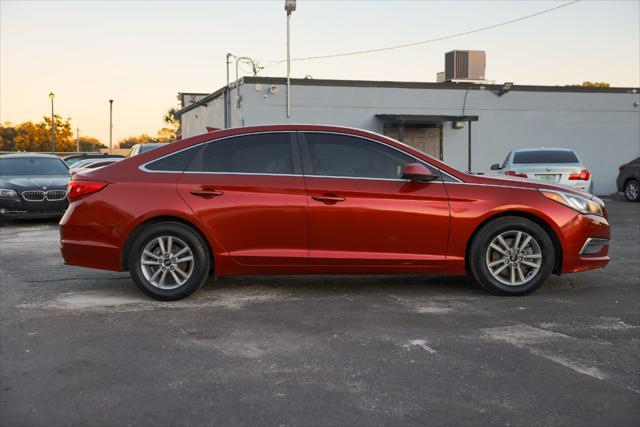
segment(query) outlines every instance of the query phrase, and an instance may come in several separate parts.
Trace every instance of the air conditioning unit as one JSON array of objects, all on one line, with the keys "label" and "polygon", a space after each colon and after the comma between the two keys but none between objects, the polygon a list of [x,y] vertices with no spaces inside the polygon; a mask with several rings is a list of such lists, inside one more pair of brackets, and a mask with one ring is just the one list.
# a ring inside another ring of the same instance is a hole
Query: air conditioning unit
[{"label": "air conditioning unit", "polygon": [[445,81],[460,80],[485,80],[486,56],[485,51],[459,50],[456,50],[445,53]]}]

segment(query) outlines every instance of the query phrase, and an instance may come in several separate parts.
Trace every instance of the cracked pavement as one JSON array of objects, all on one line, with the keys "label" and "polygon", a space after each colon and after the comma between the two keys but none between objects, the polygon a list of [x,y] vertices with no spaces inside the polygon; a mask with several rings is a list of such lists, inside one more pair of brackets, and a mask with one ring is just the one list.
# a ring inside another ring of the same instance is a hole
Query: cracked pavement
[{"label": "cracked pavement", "polygon": [[435,276],[344,276],[242,277],[211,280],[191,298],[173,303],[149,300],[137,291],[126,274],[64,266],[59,254],[56,222],[18,222],[0,229],[0,425],[121,425],[160,426],[217,424],[230,425],[561,425],[565,426],[639,425],[640,407],[640,205],[607,198],[612,230],[611,262],[606,269],[552,278],[536,293],[527,297],[509,298],[488,295],[466,278]]}]

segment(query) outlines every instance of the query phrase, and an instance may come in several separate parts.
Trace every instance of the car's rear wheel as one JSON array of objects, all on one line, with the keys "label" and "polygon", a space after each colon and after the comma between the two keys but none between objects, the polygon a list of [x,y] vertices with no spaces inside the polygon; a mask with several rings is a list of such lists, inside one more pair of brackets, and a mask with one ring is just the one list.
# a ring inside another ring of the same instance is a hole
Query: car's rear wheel
[{"label": "car's rear wheel", "polygon": [[486,224],[478,232],[471,243],[469,254],[470,258],[469,265],[474,276],[479,283],[490,292],[501,295],[523,295],[533,291],[542,285],[553,271],[555,260],[554,246],[547,232],[540,226],[534,222],[520,217],[501,217]]},{"label": "car's rear wheel", "polygon": [[640,200],[640,182],[634,179],[629,179],[625,184],[624,188],[624,192],[625,196],[628,201],[637,202]]},{"label": "car's rear wheel", "polygon": [[179,223],[168,222],[154,224],[145,228],[135,237],[130,249],[128,259],[132,278],[137,287],[145,294],[157,300],[176,300],[189,296],[195,291],[206,281],[210,267],[210,259],[206,245],[200,236],[189,227]]}]

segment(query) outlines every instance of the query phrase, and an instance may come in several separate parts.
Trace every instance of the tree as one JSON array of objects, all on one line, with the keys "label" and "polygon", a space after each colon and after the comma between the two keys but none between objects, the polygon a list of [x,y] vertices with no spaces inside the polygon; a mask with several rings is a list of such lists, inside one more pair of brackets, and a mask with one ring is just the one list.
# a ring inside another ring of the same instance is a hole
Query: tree
[{"label": "tree", "polygon": [[144,144],[154,142],[158,142],[147,134],[143,134],[138,136],[133,136],[125,138],[119,141],[119,147],[122,149],[130,148],[136,144]]},{"label": "tree", "polygon": [[168,141],[172,141],[180,138],[180,120],[177,114],[178,109],[175,107],[171,107],[164,116],[163,121],[169,126],[161,129],[158,133],[158,138],[162,138],[161,132],[166,137],[173,138]]},{"label": "tree", "polygon": [[15,128],[11,122],[6,122],[0,125],[0,151],[15,151],[15,139],[17,132]]},{"label": "tree", "polygon": [[80,151],[85,152],[96,152],[103,148],[107,148],[107,146],[101,143],[98,139],[91,137],[87,136],[79,137],[79,145]]},{"label": "tree", "polygon": [[176,140],[176,129],[175,129],[164,127],[157,132],[156,142],[171,142]]},{"label": "tree", "polygon": [[174,128],[178,128],[180,126],[180,122],[179,118],[176,113],[177,113],[178,109],[175,107],[171,107],[164,116],[163,119],[164,122]]},{"label": "tree", "polygon": [[[14,139],[15,146],[14,149],[21,151],[51,151],[51,118],[45,116],[40,123],[26,122],[20,124],[16,126],[16,135]],[[56,115],[55,120],[54,132],[55,140],[55,150],[59,152],[66,151],[75,151],[75,145],[72,141],[72,133],[70,119],[63,120],[61,117]]]},{"label": "tree", "polygon": [[[51,152],[51,119],[45,116],[42,121],[38,123],[34,123],[30,121],[14,125],[10,122],[6,122],[0,126],[0,151],[6,151]],[[55,151],[62,152],[76,151],[76,139],[74,138],[70,119],[68,118],[64,120],[59,116],[55,116],[55,127],[54,131],[55,141]],[[98,139],[87,136],[80,138],[80,147],[82,151],[97,151],[101,148],[105,147]]]},{"label": "tree", "polygon": [[602,87],[600,88],[606,87],[610,87],[610,84],[606,82],[596,82],[586,81],[582,83],[581,86],[586,87]]}]

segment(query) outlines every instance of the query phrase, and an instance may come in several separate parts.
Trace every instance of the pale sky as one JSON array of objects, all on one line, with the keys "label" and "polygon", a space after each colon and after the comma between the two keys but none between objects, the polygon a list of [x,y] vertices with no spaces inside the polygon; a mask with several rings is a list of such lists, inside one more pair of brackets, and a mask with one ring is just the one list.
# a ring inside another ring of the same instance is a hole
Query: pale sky
[{"label": "pale sky", "polygon": [[[56,112],[81,128],[81,133],[108,142],[108,98],[114,98],[114,140],[143,133],[154,134],[162,125],[162,115],[176,103],[177,92],[211,92],[225,85],[225,53],[251,57],[263,63],[286,57],[285,0],[220,2],[214,1],[0,1],[0,121],[37,121],[50,113],[49,92],[54,91]],[[479,49],[487,52],[487,78],[497,82],[512,81],[518,84],[562,85],[604,80],[615,86],[640,87],[640,1],[583,1],[547,14],[499,28],[420,46],[360,56],[292,63],[292,77],[312,76],[316,78],[435,82],[435,74],[444,69],[444,52],[455,49]],[[292,18],[292,58],[375,48],[434,38],[486,26],[566,3],[562,1],[322,1],[300,0]],[[285,64],[261,71],[263,76],[285,76]]]}]

